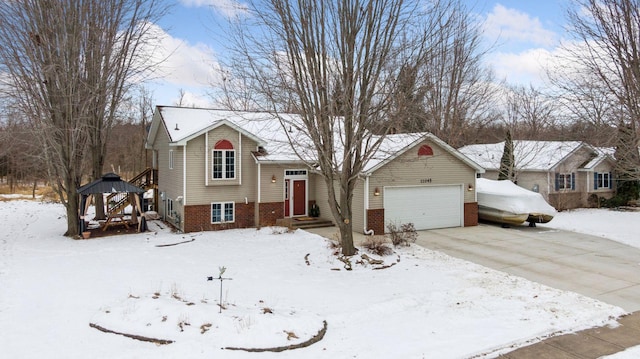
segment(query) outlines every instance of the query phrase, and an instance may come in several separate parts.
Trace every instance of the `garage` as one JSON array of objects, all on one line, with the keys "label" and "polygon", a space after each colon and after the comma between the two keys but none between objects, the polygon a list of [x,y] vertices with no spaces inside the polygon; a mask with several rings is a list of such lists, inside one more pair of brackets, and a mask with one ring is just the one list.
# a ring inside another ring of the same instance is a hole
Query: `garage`
[{"label": "garage", "polygon": [[463,196],[462,185],[447,185],[445,186],[410,186],[384,187],[384,208],[385,226],[391,222],[398,224],[413,222],[416,230],[455,227],[464,226],[463,207]]}]

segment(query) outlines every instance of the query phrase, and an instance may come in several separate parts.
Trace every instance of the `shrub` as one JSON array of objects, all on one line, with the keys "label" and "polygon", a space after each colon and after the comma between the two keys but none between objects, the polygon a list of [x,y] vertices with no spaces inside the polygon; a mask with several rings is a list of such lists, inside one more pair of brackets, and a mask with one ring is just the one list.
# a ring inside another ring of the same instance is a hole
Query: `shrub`
[{"label": "shrub", "polygon": [[405,223],[399,226],[394,223],[388,223],[387,227],[391,240],[392,244],[397,247],[398,246],[408,246],[413,243],[417,240],[417,231],[416,231],[413,223]]},{"label": "shrub", "polygon": [[386,242],[386,238],[383,236],[368,236],[362,246],[372,253],[381,256],[389,255],[393,253],[392,249]]}]

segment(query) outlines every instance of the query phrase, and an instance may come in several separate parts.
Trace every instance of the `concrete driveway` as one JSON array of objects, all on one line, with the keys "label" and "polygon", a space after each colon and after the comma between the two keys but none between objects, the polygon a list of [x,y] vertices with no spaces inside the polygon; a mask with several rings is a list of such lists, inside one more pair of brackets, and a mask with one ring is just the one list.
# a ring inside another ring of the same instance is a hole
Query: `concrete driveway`
[{"label": "concrete driveway", "polygon": [[420,231],[417,244],[427,248],[440,251],[450,255],[560,289],[572,291],[618,306],[629,312],[640,310],[640,250],[620,243],[594,236],[546,228],[540,226],[533,228],[523,226],[503,228],[498,225],[481,224],[475,227],[454,228]]}]

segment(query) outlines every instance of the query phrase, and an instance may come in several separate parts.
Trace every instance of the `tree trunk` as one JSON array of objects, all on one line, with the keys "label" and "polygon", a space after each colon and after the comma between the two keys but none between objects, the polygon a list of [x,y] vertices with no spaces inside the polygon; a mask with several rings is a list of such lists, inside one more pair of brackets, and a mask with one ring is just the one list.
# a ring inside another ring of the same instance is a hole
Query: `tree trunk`
[{"label": "tree trunk", "polygon": [[65,205],[66,209],[67,225],[67,231],[64,235],[72,238],[79,235],[79,196],[76,190],[76,186],[70,183],[70,186],[67,186],[66,193],[67,200]]}]

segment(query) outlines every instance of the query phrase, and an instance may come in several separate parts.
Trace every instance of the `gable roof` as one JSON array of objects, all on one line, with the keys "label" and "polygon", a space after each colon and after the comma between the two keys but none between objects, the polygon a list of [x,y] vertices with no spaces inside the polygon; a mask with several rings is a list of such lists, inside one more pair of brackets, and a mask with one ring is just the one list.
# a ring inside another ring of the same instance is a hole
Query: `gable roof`
[{"label": "gable roof", "polygon": [[613,162],[615,162],[614,156],[615,152],[615,148],[607,147],[594,147],[598,155],[582,166],[584,170],[592,170],[606,160]]},{"label": "gable roof", "polygon": [[[519,170],[530,171],[547,171],[554,168],[570,156],[582,148],[586,148],[595,154],[599,154],[592,146],[580,141],[543,141],[513,140],[515,164]],[[492,144],[480,144],[464,146],[458,150],[472,159],[483,167],[488,170],[499,170],[500,164],[505,142],[501,142]]]},{"label": "gable roof", "polygon": [[[308,134],[294,123],[299,123],[298,116],[293,114],[278,114],[278,116],[264,112],[235,111],[214,109],[172,107],[167,106],[157,106],[153,121],[148,135],[147,148],[152,148],[157,132],[164,128],[172,146],[180,146],[197,137],[220,126],[226,125],[254,140],[264,151],[254,151],[254,157],[257,162],[266,163],[283,163],[302,162],[299,156],[303,157],[308,163],[312,163],[316,157]],[[436,143],[448,152],[477,171],[484,172],[483,168],[473,161],[430,133],[411,133],[407,134],[394,134],[385,136],[378,150],[374,153],[364,169],[364,173],[371,173],[427,138]],[[340,136],[336,136],[336,153],[341,151]],[[283,128],[282,122],[289,123],[288,128]]]},{"label": "gable roof", "polygon": [[386,164],[413,148],[427,139],[435,143],[446,151],[472,168],[479,173],[485,173],[484,168],[467,156],[452,147],[431,133],[426,132],[422,133],[390,134],[385,136],[380,146],[376,152],[363,170],[364,174],[371,174]]}]

